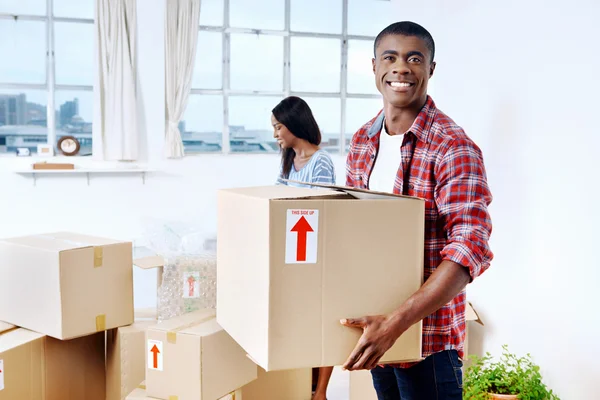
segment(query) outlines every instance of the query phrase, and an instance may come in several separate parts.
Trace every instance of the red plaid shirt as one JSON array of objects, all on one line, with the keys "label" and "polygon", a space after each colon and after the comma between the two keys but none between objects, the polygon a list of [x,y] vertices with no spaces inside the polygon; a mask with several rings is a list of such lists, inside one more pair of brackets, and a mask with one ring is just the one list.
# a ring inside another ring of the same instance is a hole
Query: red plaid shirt
[{"label": "red plaid shirt", "polygon": [[[428,278],[443,260],[449,260],[468,268],[472,280],[487,270],[493,255],[487,243],[492,229],[491,219],[487,208],[493,198],[488,185],[481,151],[477,146],[454,121],[437,109],[432,99],[428,96],[426,103],[405,136],[401,147],[402,163],[399,167],[393,189],[394,193],[415,196],[425,200],[424,278]],[[465,307],[466,297],[464,289],[450,302],[431,315],[424,319],[422,348],[423,358],[442,350],[456,349],[462,359],[465,334]],[[352,139],[346,165],[347,186],[365,189],[369,187],[369,178],[375,162],[379,144],[379,136],[382,129],[384,114],[381,110],[378,115],[355,133]],[[406,363],[396,366],[405,367],[413,364]],[[404,182],[405,172],[409,182]]]}]

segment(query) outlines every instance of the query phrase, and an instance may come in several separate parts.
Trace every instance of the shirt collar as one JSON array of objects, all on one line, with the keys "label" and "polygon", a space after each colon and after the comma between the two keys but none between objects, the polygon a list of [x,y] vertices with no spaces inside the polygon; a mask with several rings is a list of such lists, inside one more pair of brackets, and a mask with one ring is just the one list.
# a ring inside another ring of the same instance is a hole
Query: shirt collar
[{"label": "shirt collar", "polygon": [[[434,101],[430,96],[427,96],[426,102],[417,116],[408,132],[412,132],[418,139],[426,143],[430,141],[430,135],[431,129],[430,129],[437,111]],[[381,132],[385,118],[383,109],[376,118],[368,132],[368,137],[372,138]]]}]

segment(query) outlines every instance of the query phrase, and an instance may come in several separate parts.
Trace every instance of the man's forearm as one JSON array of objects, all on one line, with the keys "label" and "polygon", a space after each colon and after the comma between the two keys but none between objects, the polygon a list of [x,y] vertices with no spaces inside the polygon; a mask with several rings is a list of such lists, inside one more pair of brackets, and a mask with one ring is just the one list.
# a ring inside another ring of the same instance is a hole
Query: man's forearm
[{"label": "man's forearm", "polygon": [[468,269],[460,265],[450,261],[443,261],[417,292],[414,294],[389,316],[392,325],[399,336],[406,331],[409,327],[433,313],[452,300],[470,281],[470,277]]}]

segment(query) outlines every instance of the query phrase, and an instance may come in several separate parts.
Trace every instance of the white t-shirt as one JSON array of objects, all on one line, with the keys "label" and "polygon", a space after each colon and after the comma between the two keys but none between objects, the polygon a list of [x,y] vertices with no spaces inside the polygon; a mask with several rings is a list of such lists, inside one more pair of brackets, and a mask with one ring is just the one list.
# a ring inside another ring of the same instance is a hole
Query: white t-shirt
[{"label": "white t-shirt", "polygon": [[404,138],[404,134],[393,135],[389,135],[385,126],[385,121],[384,119],[382,131],[380,134],[379,149],[374,166],[369,179],[369,190],[393,193],[394,183],[396,179],[398,170],[402,162],[401,146]]}]

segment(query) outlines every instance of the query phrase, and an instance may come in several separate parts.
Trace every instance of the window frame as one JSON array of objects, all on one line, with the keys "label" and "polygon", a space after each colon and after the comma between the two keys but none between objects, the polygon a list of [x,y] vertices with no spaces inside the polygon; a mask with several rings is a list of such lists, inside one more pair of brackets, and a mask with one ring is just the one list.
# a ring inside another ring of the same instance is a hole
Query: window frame
[{"label": "window frame", "polygon": [[[76,85],[56,84],[55,61],[55,22],[60,22],[94,24],[94,19],[65,17],[54,17],[54,0],[46,0],[46,15],[40,15],[0,13],[0,20],[29,21],[41,21],[46,23],[46,75],[45,83],[41,84],[27,84],[15,82],[6,82],[0,81],[0,92],[2,89],[17,90],[43,90],[47,92],[47,136],[46,143],[56,148],[56,122],[55,95],[56,91],[88,91],[93,93],[93,82],[89,85]],[[0,153],[0,156],[13,155],[9,153]]]},{"label": "window frame", "polygon": [[[285,97],[289,96],[310,97],[339,98],[341,102],[339,144],[338,154],[342,155],[346,154],[346,103],[348,98],[367,98],[380,99],[381,95],[362,93],[348,93],[347,87],[348,77],[348,40],[362,40],[374,42],[375,36],[348,35],[348,14],[349,0],[337,0],[342,2],[342,33],[338,34],[291,31],[291,0],[285,0],[284,15],[284,30],[275,30],[240,28],[230,27],[230,0],[223,0],[224,13],[222,26],[199,25],[199,31],[218,32],[222,34],[223,57],[222,62],[222,89],[214,89],[192,88],[189,95],[196,95],[219,94],[223,96],[223,118],[221,154],[267,154],[263,152],[232,152],[230,144],[229,117],[229,98],[235,96],[258,96]],[[274,35],[284,36],[283,87],[283,91],[258,91],[233,90],[230,86],[230,79],[231,75],[230,60],[231,56],[230,41],[232,33],[237,34]],[[340,40],[341,63],[340,68],[340,92],[291,91],[291,50],[290,45],[292,37],[327,38]],[[219,152],[186,152],[186,155],[205,154],[219,154]]]}]

